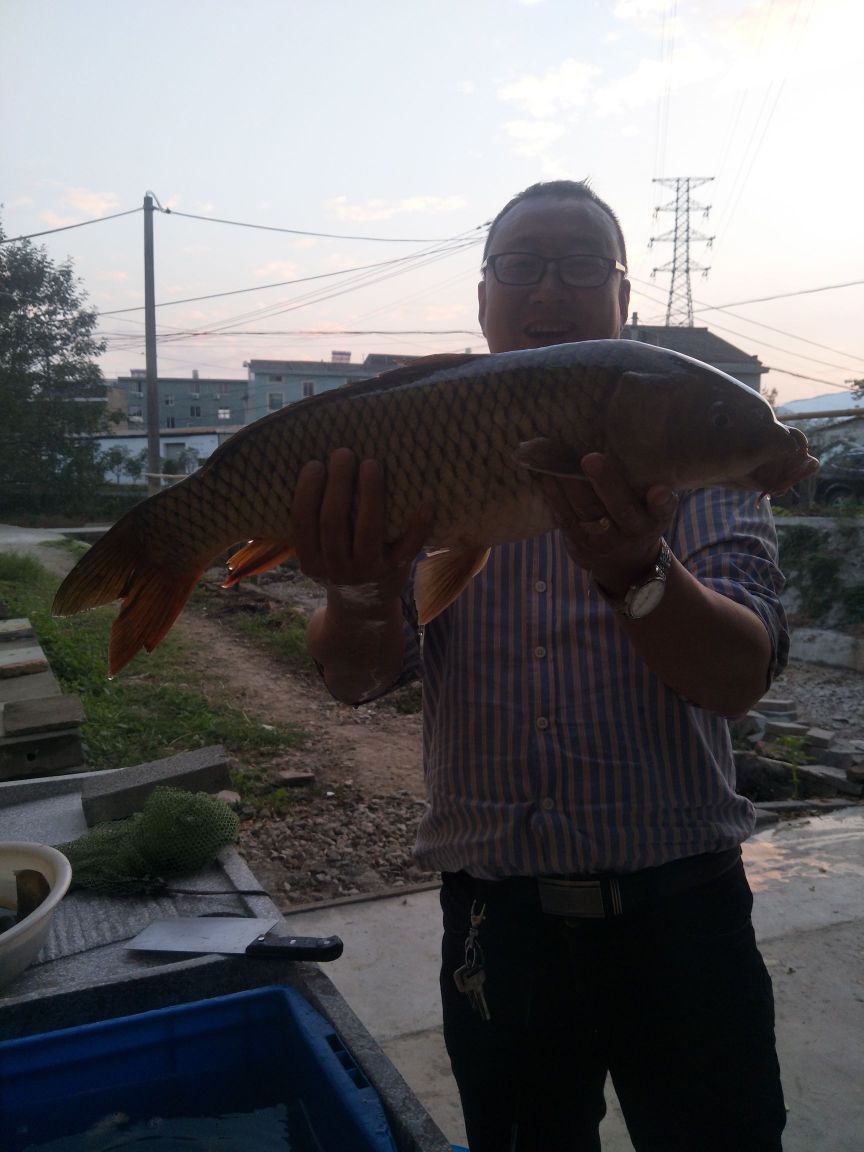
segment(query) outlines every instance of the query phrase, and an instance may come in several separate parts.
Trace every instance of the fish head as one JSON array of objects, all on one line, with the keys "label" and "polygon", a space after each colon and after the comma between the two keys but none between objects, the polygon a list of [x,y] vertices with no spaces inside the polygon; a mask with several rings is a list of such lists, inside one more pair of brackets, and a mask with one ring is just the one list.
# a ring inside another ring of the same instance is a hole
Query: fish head
[{"label": "fish head", "polygon": [[761,494],[779,495],[819,468],[818,461],[810,455],[804,433],[779,423],[769,403],[757,392],[717,369],[676,353],[670,353],[667,371],[624,370],[613,388],[606,411],[606,451],[620,462],[633,486],[643,490],[657,483],[676,488],[719,486],[757,491]]}]

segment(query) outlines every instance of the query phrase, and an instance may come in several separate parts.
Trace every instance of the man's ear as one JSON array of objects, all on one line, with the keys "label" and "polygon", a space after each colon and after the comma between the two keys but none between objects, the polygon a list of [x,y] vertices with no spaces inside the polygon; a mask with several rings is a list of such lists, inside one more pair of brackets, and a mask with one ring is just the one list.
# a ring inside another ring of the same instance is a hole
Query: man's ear
[{"label": "man's ear", "polygon": [[486,284],[485,277],[478,282],[478,317],[481,330],[486,337],[485,321],[486,309]]},{"label": "man's ear", "polygon": [[628,323],[629,315],[629,308],[631,289],[631,284],[626,278],[622,278],[621,284],[619,288],[619,298],[618,296],[622,328]]}]

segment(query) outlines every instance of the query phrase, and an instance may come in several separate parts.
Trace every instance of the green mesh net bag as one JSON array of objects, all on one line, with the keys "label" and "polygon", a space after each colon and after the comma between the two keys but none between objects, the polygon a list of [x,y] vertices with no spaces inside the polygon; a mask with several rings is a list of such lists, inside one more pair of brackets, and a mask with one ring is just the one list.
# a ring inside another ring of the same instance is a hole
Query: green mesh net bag
[{"label": "green mesh net bag", "polygon": [[149,795],[141,811],[124,820],[99,823],[77,840],[57,847],[72,863],[72,886],[113,894],[153,894],[165,889],[168,876],[194,872],[212,861],[220,849],[235,841],[239,825],[239,818],[225,803],[207,794],[159,786]]}]

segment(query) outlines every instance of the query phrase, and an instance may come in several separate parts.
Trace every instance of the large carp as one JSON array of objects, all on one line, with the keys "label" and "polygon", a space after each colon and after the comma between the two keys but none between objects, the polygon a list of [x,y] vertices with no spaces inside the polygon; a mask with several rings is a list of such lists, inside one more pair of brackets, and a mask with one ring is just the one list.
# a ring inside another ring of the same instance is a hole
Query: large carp
[{"label": "large carp", "polygon": [[607,454],[639,492],[659,483],[677,489],[719,485],[777,495],[817,468],[802,433],[779,424],[768,401],[732,377],[684,355],[634,341],[605,339],[490,355],[435,355],[388,373],[292,404],[238,431],[192,475],[133,507],[83,557],[60,586],[53,605],[55,615],[67,615],[120,598],[123,604],[110,634],[109,671],[117,673],[142,647],[150,651],[162,640],[211,561],[242,540],[250,542],[230,559],[231,583],[280,563],[292,554],[292,497],[299,472],[308,460],[326,460],[337,446],[380,461],[385,477],[387,538],[396,539],[422,504],[436,509],[427,548],[439,554],[420,562],[416,590],[419,618],[424,623],[446,608],[481,567],[491,545],[545,533],[554,523],[531,472],[579,476],[581,457],[594,450]]}]

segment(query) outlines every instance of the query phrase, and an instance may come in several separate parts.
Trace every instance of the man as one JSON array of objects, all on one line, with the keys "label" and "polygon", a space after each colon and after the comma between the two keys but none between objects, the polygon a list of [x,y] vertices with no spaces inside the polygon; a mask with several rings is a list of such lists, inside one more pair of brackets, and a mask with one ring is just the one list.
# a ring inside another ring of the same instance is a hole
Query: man
[{"label": "man", "polygon": [[[422,668],[424,691],[424,762],[430,801],[415,850],[422,866],[441,869],[444,923],[441,980],[445,1038],[460,1092],[471,1152],[597,1152],[605,1077],[611,1073],[636,1152],[777,1152],[785,1113],[774,1046],[772,991],[749,921],[752,898],[740,863],[740,843],[753,831],[753,807],[736,793],[727,719],[751,707],[784,664],[788,647],[771,513],[750,494],[716,489],[675,493],[657,485],[643,498],[596,452],[583,458],[584,481],[537,477],[560,529],[546,536],[495,548],[485,569],[448,610],[425,627],[420,654],[410,598],[410,565],[421,547],[433,510],[423,507],[401,541],[383,540],[383,483],[378,466],[340,449],[329,462],[308,464],[298,486],[292,517],[303,571],[328,585],[327,605],[309,623],[308,644],[333,695],[350,703],[373,697]],[[630,304],[624,240],[613,211],[584,184],[561,181],[532,186],[505,206],[490,226],[479,289],[479,320],[492,353],[620,335]]]}]

